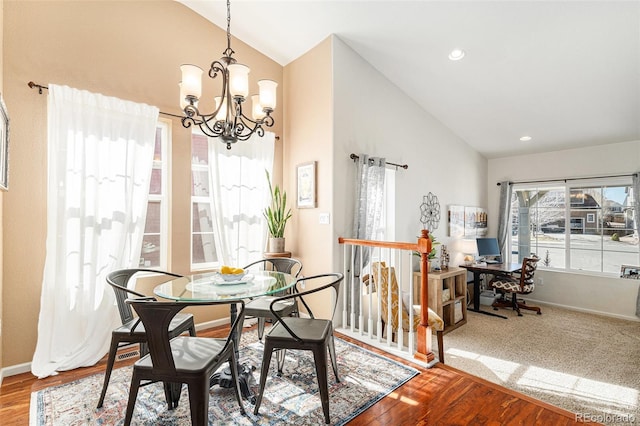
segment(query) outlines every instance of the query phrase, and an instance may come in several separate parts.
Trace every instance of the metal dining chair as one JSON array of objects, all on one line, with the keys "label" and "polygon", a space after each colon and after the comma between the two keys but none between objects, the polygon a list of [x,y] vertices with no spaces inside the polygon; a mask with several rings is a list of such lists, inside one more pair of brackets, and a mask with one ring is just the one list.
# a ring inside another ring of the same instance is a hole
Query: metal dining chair
[{"label": "metal dining chair", "polygon": [[[137,361],[134,365],[124,424],[129,425],[133,416],[139,388],[155,382],[164,382],[166,400],[170,401],[169,410],[178,406],[183,382],[188,385],[191,425],[207,425],[210,393],[210,379],[222,365],[228,363],[230,367],[232,384],[237,402],[242,414],[246,414],[242,400],[238,378],[238,360],[233,336],[242,325],[243,317],[242,301],[228,300],[205,302],[159,302],[149,298],[142,299],[129,299],[126,303],[130,304],[138,314],[147,332],[149,353]],[[240,313],[235,319],[226,337],[222,338],[210,338],[186,336],[170,337],[169,325],[175,316],[183,309],[188,306],[217,305],[227,305],[232,303],[241,305]]]},{"label": "metal dining chair", "polygon": [[[270,309],[271,303],[275,298],[284,294],[290,294],[288,290],[283,293],[267,296],[262,296],[249,301],[245,304],[245,317],[253,317],[258,319],[258,337],[260,341],[262,340],[267,319],[274,321],[276,319],[272,314]],[[256,267],[260,267],[264,270],[272,270],[290,274],[297,278],[300,274],[302,269],[302,264],[299,260],[291,258],[265,258],[246,265],[243,269],[245,270]],[[291,299],[277,303],[274,307],[280,316],[288,316],[297,314],[298,310],[298,305],[296,299]]]},{"label": "metal dining chair", "polygon": [[[260,386],[254,410],[257,416],[261,404],[273,351],[287,351],[285,349],[308,350],[313,352],[321,401],[326,424],[330,422],[327,365],[327,350],[329,354],[336,382],[340,382],[335,351],[332,319],[316,318],[305,300],[306,296],[333,288],[333,295],[327,295],[327,300],[333,300],[332,317],[335,313],[338,299],[340,286],[344,277],[342,273],[331,273],[301,278],[295,284],[296,290],[290,294],[275,298],[270,305],[271,312],[276,322],[265,336],[263,360],[261,369]],[[301,301],[310,318],[281,316],[277,309],[279,303],[293,299]],[[283,373],[284,361],[284,355],[282,361],[277,363],[278,376]],[[305,288],[309,290],[299,291]]]},{"label": "metal dining chair", "polygon": [[[112,331],[111,343],[105,373],[104,383],[98,403],[96,408],[102,408],[118,349],[123,346],[138,343],[139,347],[140,357],[144,356],[148,351],[147,342],[147,334],[143,324],[135,317],[131,308],[125,301],[129,298],[138,298],[147,296],[128,288],[128,282],[135,274],[142,272],[165,276],[171,279],[183,277],[173,273],[150,269],[125,269],[113,271],[107,275],[106,281],[114,290],[122,325]],[[185,332],[192,336],[196,336],[194,319],[192,314],[180,313],[168,325],[168,332],[171,337],[175,337]]]}]

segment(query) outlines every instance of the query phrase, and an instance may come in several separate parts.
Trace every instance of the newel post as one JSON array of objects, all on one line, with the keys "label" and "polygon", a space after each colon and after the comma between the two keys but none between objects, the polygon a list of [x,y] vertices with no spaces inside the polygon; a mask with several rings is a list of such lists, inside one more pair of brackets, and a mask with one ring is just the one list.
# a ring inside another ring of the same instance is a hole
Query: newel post
[{"label": "newel post", "polygon": [[417,331],[417,351],[414,357],[426,362],[432,362],[435,358],[432,349],[432,334],[428,322],[428,255],[431,251],[432,245],[428,230],[423,229],[417,242],[418,250],[421,255],[421,284],[420,303],[421,307],[420,320]]}]

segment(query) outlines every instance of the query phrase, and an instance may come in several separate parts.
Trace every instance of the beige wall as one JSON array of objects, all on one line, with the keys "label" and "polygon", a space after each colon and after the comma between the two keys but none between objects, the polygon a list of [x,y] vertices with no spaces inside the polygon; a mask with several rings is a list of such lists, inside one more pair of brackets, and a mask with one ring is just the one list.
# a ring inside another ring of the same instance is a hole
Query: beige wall
[{"label": "beige wall", "polygon": [[[178,98],[179,64],[194,63],[206,69],[213,59],[219,59],[226,44],[226,33],[177,2],[166,0],[153,1],[12,1],[4,2],[4,52],[4,94],[12,119],[11,190],[4,194],[4,254],[2,321],[2,367],[30,362],[35,348],[41,284],[45,255],[46,219],[46,120],[47,98],[26,86],[30,80],[43,84],[53,83],[158,106],[161,111],[178,114]],[[189,273],[190,132],[174,119],[172,129],[171,247],[170,270],[180,273]],[[237,58],[251,67],[250,88],[256,88],[258,78],[270,78],[282,84],[282,67],[236,39],[231,42]],[[274,133],[282,135],[282,108],[275,111]],[[214,83],[207,80],[202,98],[213,99]],[[281,159],[277,157],[275,170],[280,169]],[[212,319],[202,315],[196,321]],[[277,104],[282,105],[282,89]],[[208,110],[204,99],[200,106]]]},{"label": "beige wall", "polygon": [[[286,123],[284,132],[286,141],[283,164],[285,186],[290,197],[294,213],[291,223],[286,232],[288,249],[303,262],[303,275],[308,276],[334,271],[332,261],[332,253],[334,249],[333,218],[333,204],[332,195],[334,182],[333,163],[333,130],[331,38],[327,38],[317,46],[285,67],[284,72],[284,95]],[[317,174],[317,209],[297,209],[295,205],[296,183],[296,165],[316,160]],[[330,316],[329,303],[313,302],[311,308],[317,316]],[[329,213],[331,217],[331,225],[319,224],[319,213]]]}]

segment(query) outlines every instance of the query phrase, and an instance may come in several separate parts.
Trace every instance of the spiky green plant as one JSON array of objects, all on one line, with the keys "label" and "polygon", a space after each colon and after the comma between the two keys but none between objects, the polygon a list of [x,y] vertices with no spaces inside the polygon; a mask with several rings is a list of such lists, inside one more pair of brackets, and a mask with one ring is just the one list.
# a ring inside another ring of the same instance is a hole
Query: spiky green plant
[{"label": "spiky green plant", "polygon": [[272,188],[269,171],[265,170],[271,196],[271,204],[264,210],[263,214],[267,221],[269,233],[274,238],[283,238],[286,224],[292,214],[291,209],[287,209],[287,196],[284,190],[281,191],[278,185]]}]

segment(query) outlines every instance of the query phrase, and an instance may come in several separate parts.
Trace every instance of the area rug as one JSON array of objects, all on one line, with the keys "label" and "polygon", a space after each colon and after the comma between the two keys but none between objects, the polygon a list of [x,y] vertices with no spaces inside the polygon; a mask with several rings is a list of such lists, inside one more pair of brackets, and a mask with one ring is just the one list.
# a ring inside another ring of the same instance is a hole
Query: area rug
[{"label": "area rug", "polygon": [[[308,351],[287,351],[283,377],[277,377],[275,356],[272,360],[259,415],[253,415],[253,405],[244,400],[246,415],[241,415],[232,389],[215,386],[210,390],[209,425],[282,425],[286,424],[307,425],[319,425],[324,423],[312,353]],[[336,350],[340,383],[336,382],[332,369],[328,367],[331,424],[342,425],[418,374],[417,370],[336,338]],[[126,409],[132,367],[122,367],[113,371],[103,407],[96,410],[104,375],[100,374],[32,393],[31,402],[30,424],[39,426],[78,425],[113,425],[122,423]],[[152,384],[140,389],[137,400],[132,425],[190,425],[190,415],[187,389],[184,385],[178,408],[168,412],[161,384]],[[253,333],[254,342],[241,347],[241,362],[256,366],[253,377],[259,379],[263,348]],[[243,344],[251,337],[251,333],[243,333]],[[259,386],[254,382],[251,387],[256,393]]]}]

